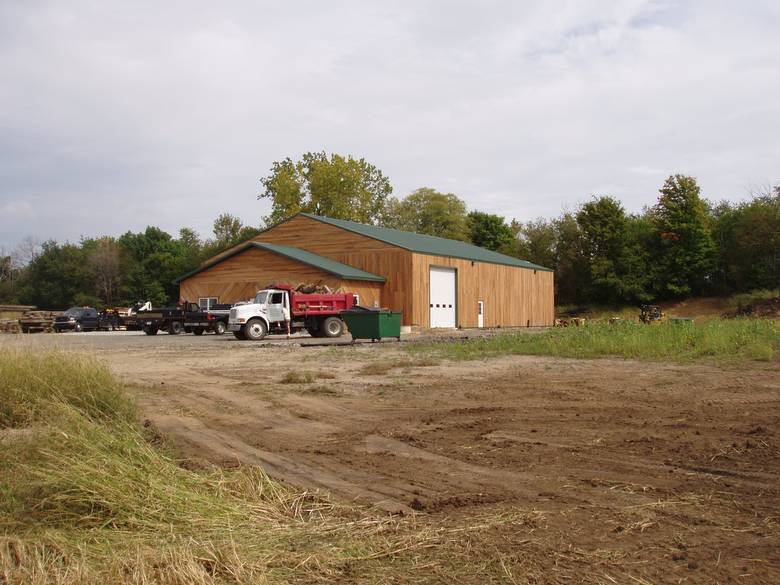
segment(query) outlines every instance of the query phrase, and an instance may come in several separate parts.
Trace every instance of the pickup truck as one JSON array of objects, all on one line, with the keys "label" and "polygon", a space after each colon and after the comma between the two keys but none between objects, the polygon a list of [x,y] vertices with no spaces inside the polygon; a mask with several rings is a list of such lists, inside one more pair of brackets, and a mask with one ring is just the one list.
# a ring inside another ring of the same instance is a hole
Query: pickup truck
[{"label": "pickup truck", "polygon": [[305,330],[314,337],[339,337],[345,332],[345,326],[340,315],[344,311],[358,304],[358,297],[352,293],[310,294],[296,292],[288,285],[276,284],[258,292],[252,302],[235,306],[230,310],[228,326],[238,340],[261,340],[269,333],[287,333],[285,312],[290,316],[290,332]]},{"label": "pickup truck", "polygon": [[71,307],[61,315],[54,318],[53,328],[55,332],[73,331],[77,332],[84,331],[114,330],[119,328],[119,321],[116,314],[108,312],[98,312],[95,308],[89,307]]},{"label": "pickup truck", "polygon": [[156,309],[152,308],[137,311],[136,318],[143,331],[148,335],[156,335],[161,329],[172,335],[177,335],[185,332],[200,335],[207,331],[212,331],[219,336],[225,332],[228,315],[216,315],[201,309],[196,303],[184,302],[175,306]]}]

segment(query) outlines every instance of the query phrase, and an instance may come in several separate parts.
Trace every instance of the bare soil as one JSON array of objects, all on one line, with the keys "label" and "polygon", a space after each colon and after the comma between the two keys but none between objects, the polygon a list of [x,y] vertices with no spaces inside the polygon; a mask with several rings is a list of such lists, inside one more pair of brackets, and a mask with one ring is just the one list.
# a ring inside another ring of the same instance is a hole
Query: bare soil
[{"label": "bare soil", "polygon": [[[519,520],[496,526],[474,539],[470,562],[506,565],[507,583],[780,583],[780,373],[774,369],[730,370],[707,366],[611,360],[571,360],[517,356],[473,362],[430,362],[411,357],[396,345],[309,348],[283,343],[260,347],[226,338],[170,342],[162,338],[92,347],[136,395],[145,418],[175,445],[190,466],[260,464],[273,476],[301,487],[326,491],[341,500],[372,504],[377,514],[396,513],[433,526],[470,530],[481,518],[513,513]],[[464,581],[481,582],[471,569]],[[288,379],[312,381],[285,384]]]}]

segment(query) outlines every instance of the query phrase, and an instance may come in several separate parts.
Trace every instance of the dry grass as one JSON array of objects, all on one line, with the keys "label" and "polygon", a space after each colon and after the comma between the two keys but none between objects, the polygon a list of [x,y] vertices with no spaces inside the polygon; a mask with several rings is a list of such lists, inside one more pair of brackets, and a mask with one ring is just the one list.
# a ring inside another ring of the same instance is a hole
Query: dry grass
[{"label": "dry grass", "polygon": [[[333,504],[326,498],[277,483],[255,467],[200,472],[184,469],[155,446],[159,440],[137,424],[133,406],[103,368],[87,358],[58,353],[36,355],[0,350],[0,394],[3,398],[3,448],[0,452],[0,583],[30,583],[34,584],[121,583],[201,584],[373,582],[388,581],[420,582],[463,574],[480,534],[516,521],[515,516],[487,516],[469,528],[445,528],[422,519],[388,516],[360,507]],[[495,573],[479,571],[483,582],[500,582],[501,568],[496,564]]]},{"label": "dry grass", "polygon": [[295,371],[289,371],[281,378],[280,383],[285,384],[306,384],[314,382],[317,379],[335,379],[336,375],[329,372],[319,372],[305,371],[301,372]]},{"label": "dry grass", "polygon": [[385,375],[395,369],[405,369],[417,367],[430,367],[439,365],[440,361],[427,357],[422,357],[415,359],[407,359],[385,360],[375,362],[367,364],[360,369],[359,373],[368,376],[378,376]]}]

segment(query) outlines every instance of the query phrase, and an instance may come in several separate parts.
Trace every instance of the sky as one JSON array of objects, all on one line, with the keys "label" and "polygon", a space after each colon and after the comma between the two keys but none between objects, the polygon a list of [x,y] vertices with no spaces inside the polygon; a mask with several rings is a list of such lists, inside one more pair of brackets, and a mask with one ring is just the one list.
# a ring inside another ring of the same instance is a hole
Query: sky
[{"label": "sky", "polygon": [[696,176],[707,199],[744,200],[751,191],[780,182],[780,4],[777,0],[451,1],[206,1],[0,0],[0,249],[10,250],[26,237],[76,242],[83,236],[115,235],[156,225],[174,234],[185,225],[209,238],[214,218],[225,211],[257,226],[270,205],[256,198],[273,161],[321,150],[364,158],[388,175],[398,198],[424,185],[460,196],[470,207],[520,220],[555,216],[601,193],[618,197],[630,212],[654,203],[664,178],[676,172]]}]

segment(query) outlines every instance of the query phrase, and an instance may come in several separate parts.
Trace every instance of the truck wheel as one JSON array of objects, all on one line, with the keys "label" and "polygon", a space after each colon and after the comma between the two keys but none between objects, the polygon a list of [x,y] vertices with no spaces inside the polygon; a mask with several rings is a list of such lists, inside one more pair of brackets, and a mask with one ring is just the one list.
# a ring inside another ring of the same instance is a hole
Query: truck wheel
[{"label": "truck wheel", "polygon": [[146,327],[142,329],[146,335],[148,335],[152,336],[157,334],[159,330],[155,327]]},{"label": "truck wheel", "polygon": [[81,332],[82,330],[82,326],[80,323],[76,323],[73,328],[74,332]]},{"label": "truck wheel", "polygon": [[251,319],[243,328],[243,333],[248,340],[261,340],[267,335],[267,327],[264,321],[260,319]]},{"label": "truck wheel", "polygon": [[177,335],[181,334],[184,328],[181,322],[177,321],[174,321],[169,324],[168,333],[172,335]]},{"label": "truck wheel", "polygon": [[241,340],[246,340],[246,338],[243,332],[244,331],[233,331],[233,334],[236,339]]},{"label": "truck wheel", "polygon": [[220,336],[224,334],[226,330],[226,326],[224,322],[220,321],[215,324],[215,325],[213,329],[215,334]]},{"label": "truck wheel", "polygon": [[204,330],[200,328],[195,328],[197,329],[193,329],[192,332],[193,334],[199,336],[203,334],[204,332]]},{"label": "truck wheel", "polygon": [[323,322],[321,328],[321,336],[332,338],[342,336],[344,329],[344,323],[339,317],[328,317]]}]

